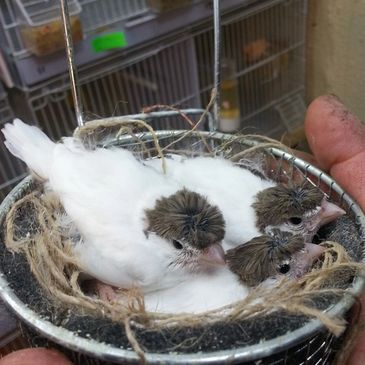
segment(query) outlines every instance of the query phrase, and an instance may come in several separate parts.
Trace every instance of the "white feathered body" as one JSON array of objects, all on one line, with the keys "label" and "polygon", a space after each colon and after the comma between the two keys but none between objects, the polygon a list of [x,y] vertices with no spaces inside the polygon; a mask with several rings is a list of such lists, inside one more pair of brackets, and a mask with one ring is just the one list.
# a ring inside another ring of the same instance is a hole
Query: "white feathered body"
[{"label": "white feathered body", "polygon": [[[231,161],[218,157],[200,157],[188,159],[182,159],[178,156],[173,155],[166,159],[167,175],[171,177],[186,187],[206,196],[211,204],[217,205],[223,213],[226,225],[226,232],[223,247],[227,249],[235,247],[261,234],[256,226],[256,219],[255,212],[252,206],[256,194],[260,191],[274,185],[273,181],[261,179],[250,171],[233,164]],[[144,162],[161,172],[161,161],[158,159],[152,159]]]},{"label": "white feathered body", "polygon": [[166,313],[200,313],[220,308],[244,299],[250,290],[238,281],[237,277],[226,267],[224,267],[211,273],[195,275],[191,275],[183,282],[170,288],[149,293],[145,295],[145,307],[147,311]]},{"label": "white feathered body", "polygon": [[160,287],[165,287],[175,282],[177,273],[166,273],[162,265],[169,262],[173,249],[168,243],[152,233],[147,238],[144,232],[143,210],[147,208],[152,208],[157,198],[164,196],[168,196],[179,190],[180,185],[154,170],[143,165],[128,151],[121,149],[97,149],[93,151],[86,150],[78,141],[72,138],[65,138],[62,143],[54,143],[39,129],[27,125],[16,119],[13,125],[7,124],[3,131],[8,149],[27,164],[29,168],[46,181],[46,186],[58,195],[67,213],[72,219],[83,237],[83,242],[75,246],[75,253],[86,272],[106,283],[120,287],[138,286],[146,290],[153,290]]}]

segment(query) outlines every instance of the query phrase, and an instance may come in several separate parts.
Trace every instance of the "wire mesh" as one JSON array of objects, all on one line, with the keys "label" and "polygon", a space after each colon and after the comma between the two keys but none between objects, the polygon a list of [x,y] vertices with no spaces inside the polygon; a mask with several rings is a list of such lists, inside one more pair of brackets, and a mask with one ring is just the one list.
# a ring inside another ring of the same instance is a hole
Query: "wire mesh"
[{"label": "wire mesh", "polygon": [[[255,132],[273,136],[277,135],[279,130],[284,131],[287,124],[280,123],[280,115],[275,126],[272,126],[270,117],[263,119],[263,112],[268,109],[273,108],[272,114],[277,114],[275,106],[293,94],[302,95],[304,88],[304,58],[303,53],[305,41],[305,21],[306,1],[300,0],[280,2],[256,11],[238,13],[230,20],[224,20],[222,28],[222,48],[223,58],[233,61],[235,65],[235,76],[238,81],[239,97],[240,103],[241,128],[245,131],[252,127]],[[195,37],[198,61],[200,90],[203,104],[208,102],[210,96],[209,92],[213,85],[213,30],[203,31]],[[286,115],[285,122],[292,119],[290,115]],[[260,123],[251,123],[255,120]]]},{"label": "wire mesh", "polygon": [[[189,108],[200,107],[199,90],[194,44],[191,38],[186,38],[159,50],[154,51],[150,56],[146,56],[138,62],[125,66],[118,61],[115,67],[107,63],[104,72],[92,72],[80,78],[80,90],[83,103],[85,119],[87,120],[119,115],[133,114],[140,111],[145,107],[157,104],[171,105],[180,108]],[[72,96],[69,90],[67,81],[64,77],[56,82],[52,80],[31,92],[27,93],[20,92],[18,100],[24,106],[23,110],[28,110],[24,118],[38,124],[53,138],[57,139],[72,132],[76,124]],[[181,118],[171,118],[165,121],[152,122],[152,126],[159,129],[185,129],[189,127]]]},{"label": "wire mesh", "polygon": [[[244,7],[232,16],[223,17],[223,54],[234,61],[236,68],[235,75],[238,81],[241,127],[242,131],[248,133],[253,132],[278,137],[287,129],[297,126],[303,117],[303,108],[297,109],[298,100],[303,99],[304,89],[304,29],[306,0],[292,0],[269,3],[264,9],[252,7],[248,9]],[[175,39],[157,43],[152,49],[126,55],[123,59],[111,55],[101,62],[80,69],[81,93],[87,119],[117,115],[133,114],[140,111],[143,107],[156,104],[174,105],[180,108],[205,107],[210,99],[210,92],[213,85],[213,31],[206,25]],[[55,139],[71,132],[75,124],[72,99],[67,89],[69,84],[66,76],[60,76],[49,80],[22,94],[21,101],[27,113],[22,116],[27,120],[38,123]],[[158,123],[159,128],[177,129],[186,128],[186,124],[176,121],[172,124]]]}]

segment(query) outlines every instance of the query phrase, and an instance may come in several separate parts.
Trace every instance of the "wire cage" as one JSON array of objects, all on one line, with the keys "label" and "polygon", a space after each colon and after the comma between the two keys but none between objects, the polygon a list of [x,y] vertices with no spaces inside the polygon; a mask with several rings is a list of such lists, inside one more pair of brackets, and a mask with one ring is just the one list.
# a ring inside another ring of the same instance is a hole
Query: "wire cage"
[{"label": "wire cage", "polygon": [[[15,158],[8,153],[2,141],[0,143],[0,200],[2,200],[19,181],[26,176],[26,170],[25,165]],[[0,86],[0,128],[6,123],[12,120],[14,116],[14,114],[8,100],[7,94],[1,83]]]},{"label": "wire cage", "polygon": [[[285,327],[277,334],[272,329],[278,326],[277,320],[265,322],[269,334],[262,337],[262,332],[255,326],[253,338],[256,342],[248,342],[247,327],[231,328],[232,334],[228,348],[219,350],[221,340],[217,334],[209,349],[197,353],[175,350],[171,353],[166,353],[166,347],[160,353],[145,351],[146,359],[149,364],[218,364],[225,363],[229,364],[242,363],[249,365],[261,364],[266,365],[317,365],[331,364],[344,338],[337,338],[326,330],[320,321],[307,318],[305,321],[294,322],[289,329]],[[125,347],[113,346],[101,338],[96,342],[88,332],[80,335],[78,331],[67,329],[67,323],[72,321],[70,312],[63,311],[65,318],[49,315],[48,319],[38,314],[31,303],[23,303],[19,298],[19,286],[13,289],[14,284],[7,281],[7,275],[0,277],[0,287],[3,297],[21,319],[46,338],[51,343],[57,343],[77,365],[124,363],[139,363],[139,358],[133,351]],[[345,209],[350,217],[356,222],[363,246],[365,230],[365,217],[355,202],[327,175],[302,160],[275,148],[268,150],[269,155],[276,159],[275,167],[270,163],[273,176],[290,176],[298,171],[328,194],[329,198]],[[208,149],[219,151],[223,142],[232,141],[232,137],[226,134],[205,132],[194,133],[181,140],[182,131],[156,131],[162,148],[172,141],[180,140],[173,148],[179,153],[186,150],[187,156],[200,154]],[[6,198],[0,208],[0,225],[4,221],[6,214],[14,202],[19,199],[32,188],[32,180],[28,177]],[[346,317],[353,302],[352,296],[344,296],[341,300],[329,303],[326,312],[331,315],[341,315]],[[230,144],[230,148],[221,151],[228,157],[253,145],[255,142],[245,139],[241,139]],[[133,138],[125,136],[112,142],[113,146],[119,145],[132,151],[140,156],[140,147]],[[349,286],[349,293],[360,294],[364,279],[358,277]],[[47,341],[37,336],[31,330],[29,338],[31,344],[44,345]],[[139,136],[148,147],[153,146],[151,133],[144,133]],[[364,262],[364,253],[362,245],[359,259]],[[201,339],[206,332],[203,327],[201,334],[193,334]],[[186,339],[190,338],[192,332],[186,331]],[[101,333],[106,333],[108,326],[104,326]],[[159,336],[153,330],[151,336]],[[284,317],[289,321],[289,314]],[[204,143],[200,137],[205,137]],[[30,281],[32,275],[28,274]]]},{"label": "wire cage", "polygon": [[[144,53],[139,56],[137,60],[123,62],[117,57],[109,58],[102,63],[83,69],[80,74],[80,90],[86,118],[91,119],[108,116],[133,114],[141,110],[145,107],[157,104],[171,105],[180,108],[201,108],[195,53],[192,38],[182,38],[167,46],[162,46],[154,50],[148,55]],[[49,135],[56,139],[73,132],[75,124],[74,107],[67,77],[65,74],[64,76],[51,80],[26,93],[19,91],[13,94],[15,104],[23,106],[18,110],[18,115],[26,120],[33,121],[43,128]],[[183,129],[188,127],[181,118],[171,118],[164,121],[163,119],[150,122],[153,128],[160,129]]]},{"label": "wire cage", "polygon": [[[233,60],[235,67],[235,77],[238,81],[241,130],[246,133],[258,133],[278,138],[286,129],[291,130],[296,128],[304,119],[304,108],[297,105],[304,105],[304,60],[303,53],[305,41],[304,29],[306,5],[306,0],[283,0],[243,6],[222,16],[223,57]],[[203,108],[208,103],[213,85],[213,32],[210,24],[204,23],[184,32],[149,44],[142,49],[108,56],[96,63],[80,68],[80,85],[85,112],[88,118],[139,113],[143,107],[158,104],[174,105],[179,108]],[[39,124],[55,139],[71,131],[74,124],[73,104],[69,88],[68,78],[63,75],[33,86],[25,91],[19,90],[15,92],[14,104],[22,105],[21,112],[16,110],[20,117]],[[187,127],[180,119],[167,124],[152,125],[154,128],[179,129]]]},{"label": "wire cage", "polygon": [[[222,19],[222,58],[232,60],[235,66],[235,77],[238,83],[241,129],[247,133],[258,133],[278,137],[288,128],[293,129],[304,119],[304,108],[299,109],[293,108],[277,115],[277,110],[282,103],[291,104],[292,98],[304,100],[304,53],[305,37],[306,1],[295,0],[292,1],[267,2],[252,8],[248,12],[235,13],[229,17]],[[199,71],[199,78],[202,103],[206,105],[210,97],[209,92],[213,84],[213,48],[208,46],[212,44],[213,38],[213,30],[208,30],[196,35],[194,39],[196,46]],[[298,122],[298,113],[302,113],[302,120]]]},{"label": "wire cage", "polygon": [[[281,136],[285,130],[292,131],[300,125],[304,117],[304,59],[306,0],[277,0],[246,4],[222,16],[223,57],[233,61],[238,87],[241,129],[245,133],[258,133],[277,138]],[[87,119],[117,115],[136,114],[144,107],[159,104],[173,105],[179,108],[202,108],[207,105],[213,85],[213,33],[210,22],[185,29],[184,34],[174,34],[162,40],[158,39],[140,49],[108,55],[97,62],[80,68],[81,94]],[[67,75],[60,75],[22,90],[10,89],[9,96],[15,115],[27,121],[38,124],[47,134],[56,139],[71,133],[75,125],[74,107]],[[145,1],[128,1],[107,3],[99,0],[79,0],[82,10],[80,16],[84,31],[90,33],[119,19],[133,19],[148,13]],[[15,2],[4,0],[0,5],[0,14],[8,45],[15,58],[29,55],[21,40]],[[15,161],[4,151],[3,184],[11,186],[25,170],[20,162]],[[166,119],[149,119],[154,129],[185,129],[188,125],[179,117],[170,117]],[[38,6],[43,0],[21,2]],[[109,4],[114,17],[102,7]],[[209,130],[209,125],[205,122],[202,129]],[[200,116],[197,112],[194,122]],[[11,119],[3,117],[4,122]],[[13,161],[10,165],[6,160]]]}]

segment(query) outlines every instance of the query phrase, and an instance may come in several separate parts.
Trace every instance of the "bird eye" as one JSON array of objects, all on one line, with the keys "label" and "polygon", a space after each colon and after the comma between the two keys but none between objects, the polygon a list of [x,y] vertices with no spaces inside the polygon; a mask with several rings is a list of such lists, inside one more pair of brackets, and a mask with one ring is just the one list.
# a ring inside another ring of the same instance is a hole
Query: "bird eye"
[{"label": "bird eye", "polygon": [[174,248],[175,248],[179,250],[180,250],[184,247],[183,246],[179,241],[175,240],[172,241]]},{"label": "bird eye", "polygon": [[289,219],[289,222],[294,225],[300,225],[302,223],[302,219],[298,217],[293,217]]},{"label": "bird eye", "polygon": [[288,273],[290,270],[290,265],[287,263],[283,263],[285,264],[280,265],[278,269],[279,273],[284,274]]}]

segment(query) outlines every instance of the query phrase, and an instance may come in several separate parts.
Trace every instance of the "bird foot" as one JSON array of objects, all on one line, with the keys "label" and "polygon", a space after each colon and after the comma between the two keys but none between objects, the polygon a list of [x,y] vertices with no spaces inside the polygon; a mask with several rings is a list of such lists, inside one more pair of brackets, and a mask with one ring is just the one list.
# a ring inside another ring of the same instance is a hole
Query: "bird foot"
[{"label": "bird foot", "polygon": [[117,296],[116,293],[115,289],[110,285],[97,281],[96,284],[96,291],[100,299],[104,301],[111,302],[115,300]]},{"label": "bird foot", "polygon": [[97,294],[98,296],[102,301],[111,302],[115,300],[117,296],[116,292],[114,287],[108,284],[102,282],[96,279],[94,279],[87,282],[87,291],[91,293],[91,292]]}]

